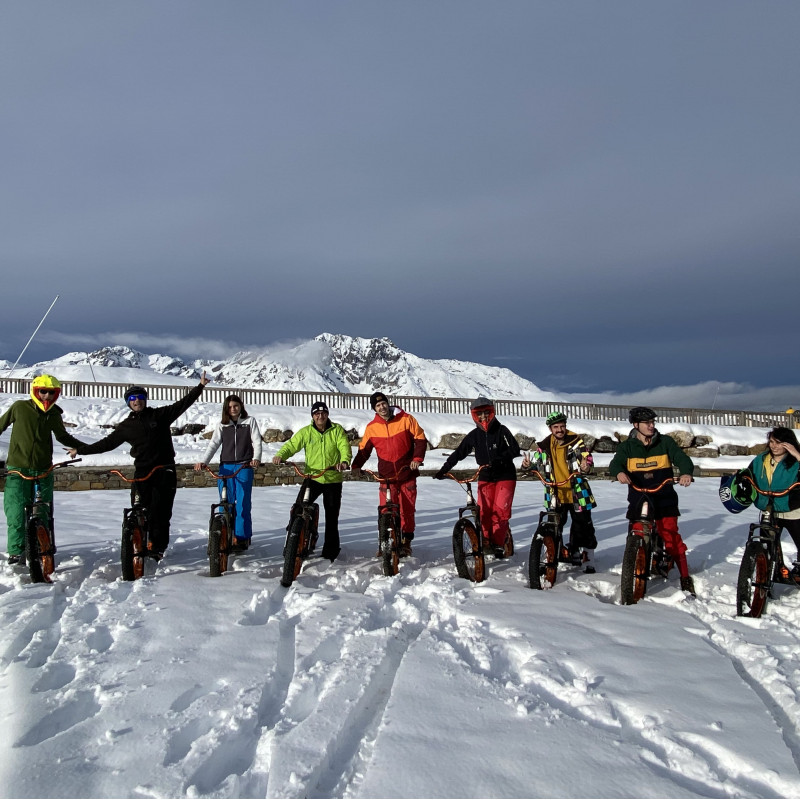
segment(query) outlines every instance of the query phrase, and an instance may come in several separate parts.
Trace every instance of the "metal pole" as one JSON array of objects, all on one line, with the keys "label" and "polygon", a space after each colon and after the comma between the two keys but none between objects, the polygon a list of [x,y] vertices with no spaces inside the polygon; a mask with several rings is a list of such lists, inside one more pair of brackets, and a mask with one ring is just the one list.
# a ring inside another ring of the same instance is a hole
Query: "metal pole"
[{"label": "metal pole", "polygon": [[60,294],[56,296],[37,327],[36,328],[18,357],[14,365],[9,372],[9,376],[16,367],[33,339],[48,315],[59,298]]}]

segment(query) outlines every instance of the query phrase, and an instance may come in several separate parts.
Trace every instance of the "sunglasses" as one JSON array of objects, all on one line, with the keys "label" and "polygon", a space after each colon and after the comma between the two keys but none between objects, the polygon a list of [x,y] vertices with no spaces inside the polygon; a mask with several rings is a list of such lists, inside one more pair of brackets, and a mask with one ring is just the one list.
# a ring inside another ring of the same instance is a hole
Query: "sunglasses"
[{"label": "sunglasses", "polygon": [[128,401],[129,403],[133,401],[142,401],[146,400],[146,395],[142,394],[133,394],[128,396]]},{"label": "sunglasses", "polygon": [[39,396],[46,395],[51,395],[51,396],[56,394],[56,390],[52,389],[38,389],[38,394]]}]

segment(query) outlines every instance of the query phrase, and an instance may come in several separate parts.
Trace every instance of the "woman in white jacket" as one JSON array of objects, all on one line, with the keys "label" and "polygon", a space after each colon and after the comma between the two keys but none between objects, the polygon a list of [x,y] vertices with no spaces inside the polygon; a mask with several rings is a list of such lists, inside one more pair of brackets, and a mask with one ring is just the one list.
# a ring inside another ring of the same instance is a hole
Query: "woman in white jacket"
[{"label": "woman in white jacket", "polygon": [[227,480],[228,501],[235,505],[234,536],[234,549],[240,551],[247,550],[252,536],[251,497],[254,474],[253,469],[260,465],[262,450],[261,434],[256,420],[248,415],[241,398],[236,395],[228,395],[223,404],[221,422],[217,424],[202,461],[194,465],[196,470],[203,469],[221,446],[219,475],[231,476],[244,464],[248,465],[232,478],[219,478],[218,483],[221,493],[223,484]]}]

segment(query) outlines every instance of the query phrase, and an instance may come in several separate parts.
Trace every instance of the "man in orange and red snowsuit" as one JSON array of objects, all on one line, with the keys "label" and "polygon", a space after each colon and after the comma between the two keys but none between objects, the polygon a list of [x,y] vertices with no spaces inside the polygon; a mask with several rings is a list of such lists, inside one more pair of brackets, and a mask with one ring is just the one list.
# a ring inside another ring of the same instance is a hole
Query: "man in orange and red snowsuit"
[{"label": "man in orange and red snowsuit", "polygon": [[410,555],[415,528],[415,510],[417,491],[416,481],[417,473],[424,460],[427,444],[424,432],[414,417],[395,406],[390,406],[386,395],[377,391],[370,396],[370,404],[376,415],[368,424],[351,467],[354,474],[358,473],[375,449],[378,459],[378,475],[392,482],[380,488],[381,503],[385,502],[387,485],[391,499],[400,505],[402,538],[401,555]]}]

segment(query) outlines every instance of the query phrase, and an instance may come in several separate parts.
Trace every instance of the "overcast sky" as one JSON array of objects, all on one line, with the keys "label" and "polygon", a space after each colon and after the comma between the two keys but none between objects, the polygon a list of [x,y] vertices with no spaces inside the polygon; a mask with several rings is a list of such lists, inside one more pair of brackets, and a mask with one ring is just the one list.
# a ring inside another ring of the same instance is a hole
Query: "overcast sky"
[{"label": "overcast sky", "polygon": [[0,8],[0,260],[3,272],[0,357],[14,361],[56,293],[61,297],[24,359],[25,363],[106,344],[127,344],[151,352],[212,356],[327,332],[390,337],[401,348],[427,358],[453,357],[507,366],[544,388],[563,391],[635,390],[664,385],[736,380],[757,386],[798,385],[798,265],[800,261],[800,2],[487,1],[143,2],[5,0]]}]

